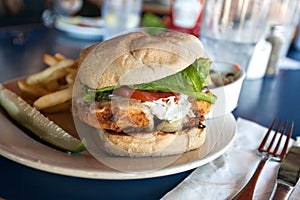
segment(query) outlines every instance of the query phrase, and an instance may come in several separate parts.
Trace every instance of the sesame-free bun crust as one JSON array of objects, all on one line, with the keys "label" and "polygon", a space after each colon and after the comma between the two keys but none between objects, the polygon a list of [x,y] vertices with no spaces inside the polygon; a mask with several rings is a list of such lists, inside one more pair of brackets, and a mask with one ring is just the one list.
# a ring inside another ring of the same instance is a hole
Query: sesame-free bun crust
[{"label": "sesame-free bun crust", "polygon": [[190,129],[178,131],[171,133],[160,132],[144,133],[139,133],[124,135],[117,134],[104,130],[100,130],[99,136],[103,144],[102,148],[103,147],[106,152],[112,155],[118,156],[135,157],[148,157],[167,156],[181,154],[192,150],[197,149],[204,143],[206,136],[206,128],[199,128],[195,127]]},{"label": "sesame-free bun crust", "polygon": [[202,44],[198,38],[189,34],[174,32],[166,32],[157,34],[152,36],[144,32],[131,32],[133,33],[124,34],[91,46],[83,50],[80,55],[79,62],[80,65],[78,74],[81,82],[91,88],[101,88],[109,86],[138,84],[150,82],[157,80],[176,73],[184,69],[194,62],[196,58],[204,57],[204,49]]}]

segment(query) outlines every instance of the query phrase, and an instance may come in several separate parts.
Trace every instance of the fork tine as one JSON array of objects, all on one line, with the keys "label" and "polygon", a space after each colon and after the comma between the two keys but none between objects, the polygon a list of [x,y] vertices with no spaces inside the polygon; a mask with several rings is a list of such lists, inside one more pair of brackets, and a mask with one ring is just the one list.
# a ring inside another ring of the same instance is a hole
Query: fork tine
[{"label": "fork tine", "polygon": [[260,145],[258,149],[260,150],[258,151],[264,151],[264,147],[267,140],[270,134],[270,132],[271,132],[276,121],[276,119],[275,117],[269,128],[264,138],[263,139],[263,140]]},{"label": "fork tine", "polygon": [[289,129],[286,140],[284,146],[284,147],[280,155],[281,159],[285,156],[288,148],[288,144],[291,137],[294,125],[294,122],[292,122],[289,128]]},{"label": "fork tine", "polygon": [[280,138],[279,138],[276,146],[273,152],[274,157],[275,156],[279,156],[277,153],[278,150],[280,146],[282,138],[286,131],[286,129],[288,122],[286,121],[284,125],[284,126],[281,131]]},{"label": "fork tine", "polygon": [[276,138],[278,132],[281,126],[282,120],[280,120],[277,126],[274,134],[273,135],[271,142],[268,147],[267,150],[267,152],[270,152]]}]

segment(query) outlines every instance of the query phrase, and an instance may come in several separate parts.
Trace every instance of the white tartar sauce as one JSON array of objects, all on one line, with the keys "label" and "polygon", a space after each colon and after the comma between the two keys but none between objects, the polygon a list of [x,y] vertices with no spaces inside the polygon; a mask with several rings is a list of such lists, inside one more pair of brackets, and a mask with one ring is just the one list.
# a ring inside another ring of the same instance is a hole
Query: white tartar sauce
[{"label": "white tartar sauce", "polygon": [[182,95],[176,96],[178,97],[172,96],[165,98],[161,98],[157,100],[150,102],[144,102],[143,104],[149,107],[150,110],[153,115],[162,120],[166,120],[171,122],[174,120],[183,119],[187,116],[191,117],[195,117],[195,116],[191,109],[191,104],[188,100],[188,96],[186,95],[180,94]]}]

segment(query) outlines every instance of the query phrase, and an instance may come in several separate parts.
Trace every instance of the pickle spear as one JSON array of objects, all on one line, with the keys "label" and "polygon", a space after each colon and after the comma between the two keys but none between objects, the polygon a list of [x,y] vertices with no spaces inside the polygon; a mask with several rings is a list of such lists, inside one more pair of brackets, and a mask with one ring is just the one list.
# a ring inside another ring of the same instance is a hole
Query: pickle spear
[{"label": "pickle spear", "polygon": [[71,153],[77,153],[86,150],[81,140],[74,137],[65,131],[60,127],[52,121],[50,120],[15,93],[7,89],[0,83],[0,102],[1,106],[5,109],[9,116],[14,119],[17,123],[31,131],[35,135],[44,142],[58,149]]}]

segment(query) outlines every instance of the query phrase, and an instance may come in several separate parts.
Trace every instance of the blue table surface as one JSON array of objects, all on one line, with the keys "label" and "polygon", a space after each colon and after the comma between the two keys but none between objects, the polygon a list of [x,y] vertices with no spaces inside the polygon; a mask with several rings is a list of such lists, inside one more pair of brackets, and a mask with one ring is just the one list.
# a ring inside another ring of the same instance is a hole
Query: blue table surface
[{"label": "blue table surface", "polygon": [[[0,197],[7,199],[121,199],[158,199],[168,192],[178,184],[194,170],[191,170],[177,174],[154,178],[131,180],[98,180],[72,177],[50,173],[31,168],[17,163],[0,156]],[[36,72],[46,67],[42,62],[42,55],[45,53],[53,54],[59,52],[71,58],[77,58],[81,49],[91,44],[102,40],[82,40],[70,37],[64,33],[54,29],[50,29],[37,25],[18,26],[0,29],[0,83]],[[300,70],[281,70],[278,76],[271,78],[266,78],[254,80],[245,80],[243,84],[237,108],[233,112],[236,117],[240,117],[254,121],[263,125],[268,126],[275,116],[285,120],[295,120],[295,125],[293,137],[300,136]],[[296,51],[291,55],[295,58],[300,58]]]}]

